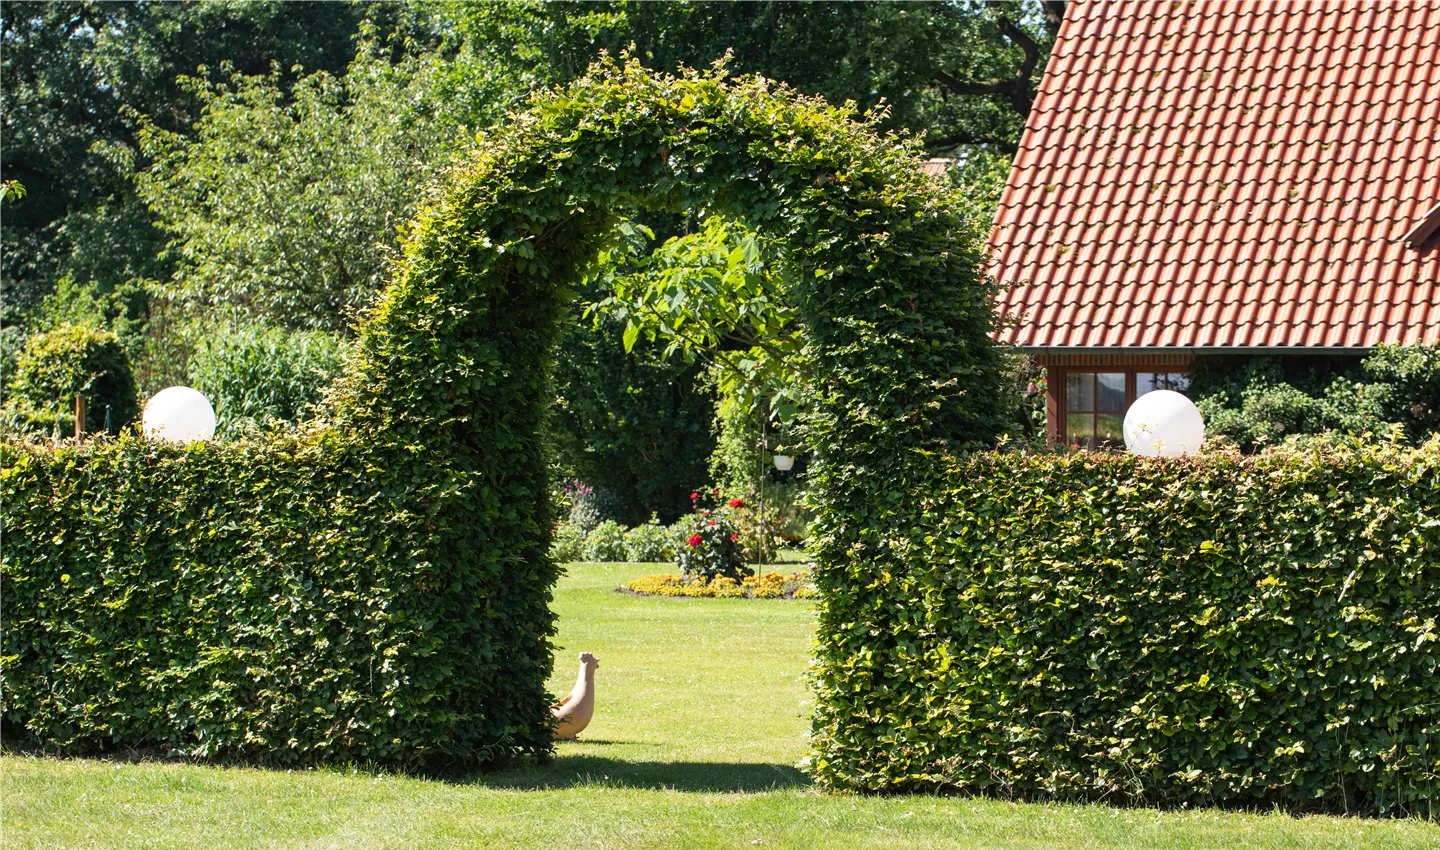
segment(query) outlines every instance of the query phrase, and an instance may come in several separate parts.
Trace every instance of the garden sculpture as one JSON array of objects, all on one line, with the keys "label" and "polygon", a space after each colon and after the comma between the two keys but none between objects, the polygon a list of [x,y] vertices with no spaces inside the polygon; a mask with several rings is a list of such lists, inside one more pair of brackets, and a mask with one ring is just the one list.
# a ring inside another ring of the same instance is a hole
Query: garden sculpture
[{"label": "garden sculpture", "polygon": [[552,714],[560,721],[554,736],[560,739],[574,740],[588,725],[593,716],[595,700],[595,672],[598,667],[598,661],[592,653],[584,652],[579,655],[580,667],[574,687],[569,695],[552,708]]}]

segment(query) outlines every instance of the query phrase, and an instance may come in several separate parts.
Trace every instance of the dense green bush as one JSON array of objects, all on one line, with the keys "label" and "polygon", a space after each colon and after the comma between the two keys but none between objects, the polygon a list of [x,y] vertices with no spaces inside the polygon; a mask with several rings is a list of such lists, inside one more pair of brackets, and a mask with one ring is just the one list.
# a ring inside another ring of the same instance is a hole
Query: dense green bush
[{"label": "dense green bush", "polygon": [[0,307],[0,401],[8,394],[8,386],[14,375],[15,366],[27,340],[27,333],[22,326],[8,322],[4,310]]},{"label": "dense green bush", "polygon": [[597,525],[587,534],[582,551],[583,560],[590,562],[618,562],[626,560],[626,528],[613,520],[604,520]]},{"label": "dense green bush", "polygon": [[1440,343],[1427,345],[1381,346],[1370,353],[1361,364],[1364,380],[1392,388],[1384,401],[1384,416],[1389,420],[1403,423],[1412,437],[1440,432]]},{"label": "dense green bush", "polygon": [[[513,543],[502,549],[503,511],[483,470],[460,467],[442,447],[402,446],[321,430],[225,443],[178,445],[130,436],[59,449],[6,443],[0,453],[0,502],[6,507],[3,570],[3,734],[7,743],[73,753],[147,744],[207,758],[255,758],[277,763],[364,760],[412,766],[470,765],[548,750],[549,590],[556,573],[545,558],[522,560]],[[438,466],[449,475],[418,474]]]},{"label": "dense green bush", "polygon": [[627,353],[621,341],[623,324],[602,317],[598,323],[577,319],[562,340],[556,370],[556,390],[559,401],[555,417],[555,435],[561,463],[595,490],[597,499],[603,503],[605,517],[629,524],[640,524],[653,512],[671,522],[688,508],[687,494],[705,478],[705,460],[714,442],[709,430],[714,408],[698,382],[699,366],[665,359],[659,346],[642,344]]},{"label": "dense green bush", "polygon": [[552,535],[549,553],[551,559],[559,564],[582,561],[587,534],[584,529],[570,522],[564,522],[557,525]]},{"label": "dense green bush", "polygon": [[292,424],[310,415],[343,365],[344,346],[336,336],[323,332],[306,332],[264,327],[203,336],[191,356],[188,367],[189,385],[207,395],[215,409],[218,436],[229,437],[272,424]]},{"label": "dense green bush", "polygon": [[1440,430],[1440,344],[1378,347],[1357,364],[1335,363],[1308,358],[1283,361],[1272,358],[1200,358],[1192,369],[1190,393],[1206,418],[1207,434],[1248,451],[1277,444],[1289,438],[1326,434],[1389,434],[1399,426],[1416,445]]},{"label": "dense green bush", "polygon": [[652,516],[649,522],[637,525],[627,531],[624,536],[625,558],[628,562],[637,563],[667,562],[674,558],[674,532],[669,528],[660,524],[657,516]]},{"label": "dense green bush", "polygon": [[1018,796],[1310,807],[1367,812],[1425,808],[1440,785],[1440,440],[1417,450],[1363,444],[1329,450],[1157,460],[1110,454],[919,456],[903,473],[905,497],[876,507],[876,520],[861,536],[820,540],[862,555],[848,562],[822,558],[815,573],[821,596],[813,773],[829,787],[880,790],[944,787]]},{"label": "dense green bush", "polygon": [[112,433],[131,422],[139,413],[135,386],[126,352],[115,334],[81,325],[61,325],[49,331],[30,337],[16,359],[14,378],[6,382],[5,417],[8,427],[43,435],[73,436],[75,417],[74,396],[83,395],[87,403],[86,431],[104,431],[108,406]]}]

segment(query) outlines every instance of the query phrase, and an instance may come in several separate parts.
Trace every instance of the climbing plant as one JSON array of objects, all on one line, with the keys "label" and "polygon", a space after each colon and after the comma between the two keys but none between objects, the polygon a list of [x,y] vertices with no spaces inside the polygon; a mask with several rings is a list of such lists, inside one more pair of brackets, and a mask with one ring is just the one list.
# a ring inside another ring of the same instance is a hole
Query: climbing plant
[{"label": "climbing plant", "polygon": [[[150,740],[208,755],[253,755],[277,759],[469,764],[549,751],[550,594],[557,572],[546,551],[553,519],[543,436],[559,322],[588,264],[614,237],[614,223],[630,210],[687,210],[698,216],[725,215],[774,239],[794,281],[788,296],[806,330],[810,405],[802,417],[815,489],[820,567],[862,569],[882,544],[889,514],[904,497],[905,462],[916,450],[955,447],[992,437],[1002,416],[989,289],[958,214],[958,195],[919,173],[915,143],[875,133],[870,120],[755,77],[730,79],[722,69],[670,77],[610,61],[563,91],[542,95],[447,174],[410,228],[392,282],[358,327],[355,351],[324,405],[332,417],[301,432],[233,445],[156,451],[137,439],[95,449],[5,450],[3,504],[44,505],[26,514],[25,551],[6,550],[6,736],[79,749]],[[91,511],[96,492],[115,502],[103,515]]]}]

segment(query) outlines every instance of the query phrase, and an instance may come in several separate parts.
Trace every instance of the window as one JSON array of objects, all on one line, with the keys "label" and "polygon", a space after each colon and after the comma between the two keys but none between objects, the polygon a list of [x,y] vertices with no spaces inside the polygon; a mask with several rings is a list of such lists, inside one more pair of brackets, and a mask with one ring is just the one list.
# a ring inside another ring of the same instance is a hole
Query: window
[{"label": "window", "polygon": [[1123,445],[1123,418],[1127,406],[1126,373],[1071,372],[1066,375],[1066,440],[1070,444],[1086,448],[1099,448]]},{"label": "window", "polygon": [[1154,390],[1170,390],[1183,393],[1189,389],[1188,373],[1171,373],[1136,373],[1136,389],[1134,397],[1136,398]]},{"label": "window", "polygon": [[1189,387],[1188,374],[1180,372],[1152,373],[1126,370],[1109,372],[1066,371],[1064,377],[1063,418],[1061,426],[1066,443],[1089,449],[1124,448],[1123,421],[1128,407],[1140,396],[1155,390],[1187,391]]}]

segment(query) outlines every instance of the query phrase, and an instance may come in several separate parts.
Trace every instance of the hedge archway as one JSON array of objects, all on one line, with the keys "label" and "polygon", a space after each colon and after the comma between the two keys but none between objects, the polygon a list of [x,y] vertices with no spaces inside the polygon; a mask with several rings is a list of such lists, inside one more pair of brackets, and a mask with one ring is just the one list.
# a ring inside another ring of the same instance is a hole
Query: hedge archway
[{"label": "hedge archway", "polygon": [[[0,446],[2,501],[26,507],[6,514],[6,684],[0,716],[9,739],[74,753],[147,742],[198,756],[293,762],[362,760],[405,765],[471,765],[550,751],[551,590],[559,572],[547,555],[551,523],[543,436],[560,319],[577,280],[612,235],[615,214],[635,207],[732,216],[783,244],[794,302],[807,328],[814,388],[804,426],[817,500],[818,583],[842,588],[842,576],[899,573],[904,554],[893,549],[895,512],[926,451],[992,437],[999,419],[998,356],[990,344],[991,297],[951,190],[919,173],[915,145],[879,134],[848,112],[757,79],[688,73],[677,78],[608,62],[565,91],[544,95],[452,172],[414,222],[391,284],[358,329],[357,352],[330,396],[331,421],[257,440],[179,446],[130,435],[77,447]],[[821,618],[853,619],[853,601],[822,603]]]},{"label": "hedge archway", "polygon": [[539,97],[515,123],[486,141],[451,175],[413,224],[393,282],[359,330],[358,352],[335,400],[341,424],[398,445],[424,444],[447,477],[466,471],[484,476],[483,504],[456,502],[449,520],[457,539],[435,541],[437,559],[450,544],[458,554],[478,527],[494,545],[473,553],[480,569],[546,571],[550,518],[540,437],[560,317],[582,272],[610,237],[615,213],[626,208],[725,214],[780,238],[796,287],[792,295],[810,334],[817,385],[803,432],[812,455],[821,571],[862,570],[884,555],[887,499],[897,498],[914,453],[992,439],[1001,420],[998,355],[991,345],[992,294],[950,188],[919,172],[916,145],[878,133],[851,112],[754,77],[728,78],[723,71],[658,76],[632,61],[603,63],[566,90]]},{"label": "hedge archway", "polygon": [[403,441],[443,444],[459,463],[468,458],[494,472],[499,491],[526,504],[517,513],[519,549],[510,555],[538,559],[546,536],[529,518],[543,516],[544,491],[537,438],[549,399],[546,393],[559,317],[585,267],[609,237],[614,211],[632,208],[727,214],[781,238],[798,285],[794,294],[811,337],[818,381],[805,433],[818,461],[819,502],[845,514],[852,490],[872,499],[890,463],[918,450],[992,439],[1000,421],[997,356],[989,341],[993,320],[989,289],[949,188],[918,172],[915,147],[854,120],[850,112],[755,78],[728,79],[721,73],[657,76],[633,61],[622,67],[606,62],[565,91],[541,97],[511,126],[485,142],[451,176],[414,223],[394,280],[359,331],[358,353],[338,392],[339,423]]}]

